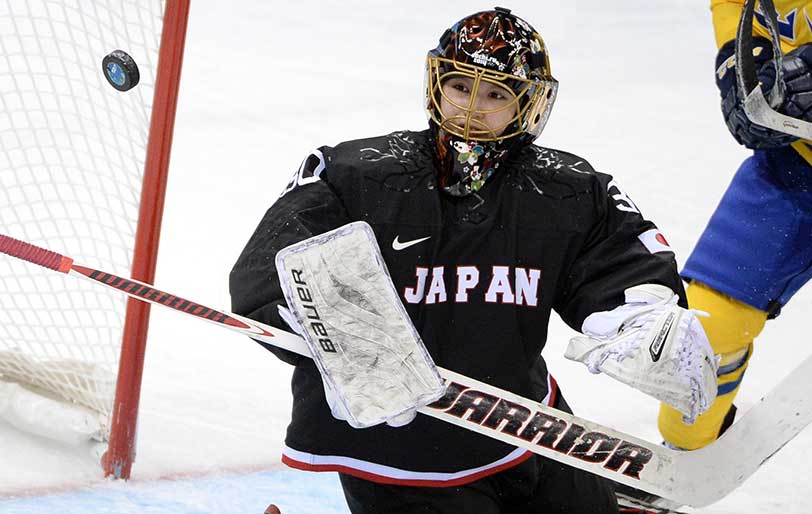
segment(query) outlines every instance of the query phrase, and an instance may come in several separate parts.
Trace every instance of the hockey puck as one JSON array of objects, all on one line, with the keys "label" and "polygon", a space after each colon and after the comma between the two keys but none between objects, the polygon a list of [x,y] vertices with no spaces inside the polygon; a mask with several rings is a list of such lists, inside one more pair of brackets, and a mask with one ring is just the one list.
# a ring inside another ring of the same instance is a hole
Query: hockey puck
[{"label": "hockey puck", "polygon": [[111,86],[120,91],[128,91],[138,84],[140,77],[138,66],[129,54],[120,50],[116,50],[105,56],[102,62],[104,75]]},{"label": "hockey puck", "polygon": [[281,514],[281,512],[277,506],[273,504],[270,504],[265,510],[264,514]]}]

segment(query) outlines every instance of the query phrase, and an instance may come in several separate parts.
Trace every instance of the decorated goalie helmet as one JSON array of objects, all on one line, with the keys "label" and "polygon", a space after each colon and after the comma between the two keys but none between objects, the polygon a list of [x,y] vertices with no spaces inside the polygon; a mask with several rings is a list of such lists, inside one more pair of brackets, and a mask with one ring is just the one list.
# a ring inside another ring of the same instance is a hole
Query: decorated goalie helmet
[{"label": "decorated goalie helmet", "polygon": [[547,50],[541,37],[529,24],[506,9],[498,7],[493,10],[476,13],[461,20],[443,34],[437,47],[427,54],[425,89],[426,111],[435,140],[435,160],[439,170],[439,184],[444,191],[455,196],[465,196],[479,190],[513,152],[535,140],[544,128],[556,96],[557,82],[551,75]]}]

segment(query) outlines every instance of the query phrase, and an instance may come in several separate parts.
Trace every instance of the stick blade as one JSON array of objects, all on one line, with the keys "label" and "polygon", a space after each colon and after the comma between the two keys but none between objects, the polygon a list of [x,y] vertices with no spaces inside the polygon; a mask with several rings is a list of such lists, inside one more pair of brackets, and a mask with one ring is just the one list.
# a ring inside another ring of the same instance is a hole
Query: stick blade
[{"label": "stick blade", "polygon": [[754,90],[748,94],[744,102],[744,109],[747,116],[751,121],[759,125],[804,139],[812,139],[812,123],[782,114],[774,110],[769,104],[764,96],[760,86],[756,86]]}]

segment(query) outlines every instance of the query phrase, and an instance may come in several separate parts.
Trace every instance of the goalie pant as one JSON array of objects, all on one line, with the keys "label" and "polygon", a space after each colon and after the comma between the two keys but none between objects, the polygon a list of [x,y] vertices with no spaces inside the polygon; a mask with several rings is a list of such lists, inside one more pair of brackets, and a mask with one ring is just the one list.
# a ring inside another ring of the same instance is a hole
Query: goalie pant
[{"label": "goalie pant", "polygon": [[[643,218],[632,201],[610,176],[595,172],[585,160],[568,153],[529,145],[503,166],[477,194],[460,198],[441,193],[436,186],[430,134],[426,132],[403,132],[321,148],[306,158],[283,195],[270,207],[233,268],[230,278],[233,312],[281,327],[276,306],[285,304],[273,260],[277,252],[288,245],[353,221],[365,220],[373,228],[394,285],[436,364],[537,401],[555,402],[556,388],[540,357],[552,308],[571,326],[578,330],[587,315],[623,304],[625,288],[644,283],[661,283],[684,297],[674,257],[654,225]],[[427,486],[447,486],[470,482],[515,465],[529,457],[525,451],[423,415],[401,429],[380,426],[359,430],[333,418],[325,401],[321,378],[311,360],[267,347],[295,367],[292,381],[293,409],[282,460],[301,469],[339,471],[377,482]],[[451,408],[458,416],[470,416],[484,423],[506,423],[488,415],[494,406],[486,397],[463,393]],[[527,423],[522,430],[552,430]]]}]

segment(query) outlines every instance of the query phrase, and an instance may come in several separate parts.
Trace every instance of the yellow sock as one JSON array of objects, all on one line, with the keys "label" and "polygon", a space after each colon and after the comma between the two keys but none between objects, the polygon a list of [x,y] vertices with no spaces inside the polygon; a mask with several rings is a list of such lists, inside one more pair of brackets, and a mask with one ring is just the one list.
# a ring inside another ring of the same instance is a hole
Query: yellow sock
[{"label": "yellow sock", "polygon": [[661,404],[658,424],[661,434],[668,443],[678,447],[691,450],[703,447],[716,439],[723,422],[739,389],[740,383],[752,353],[754,339],[762,330],[767,318],[767,313],[731,298],[701,283],[692,282],[686,290],[690,307],[710,313],[710,317],[699,317],[715,353],[722,356],[718,380],[719,388],[716,399],[709,410],[699,416],[693,425],[686,425],[682,420],[682,414],[667,405]]}]

